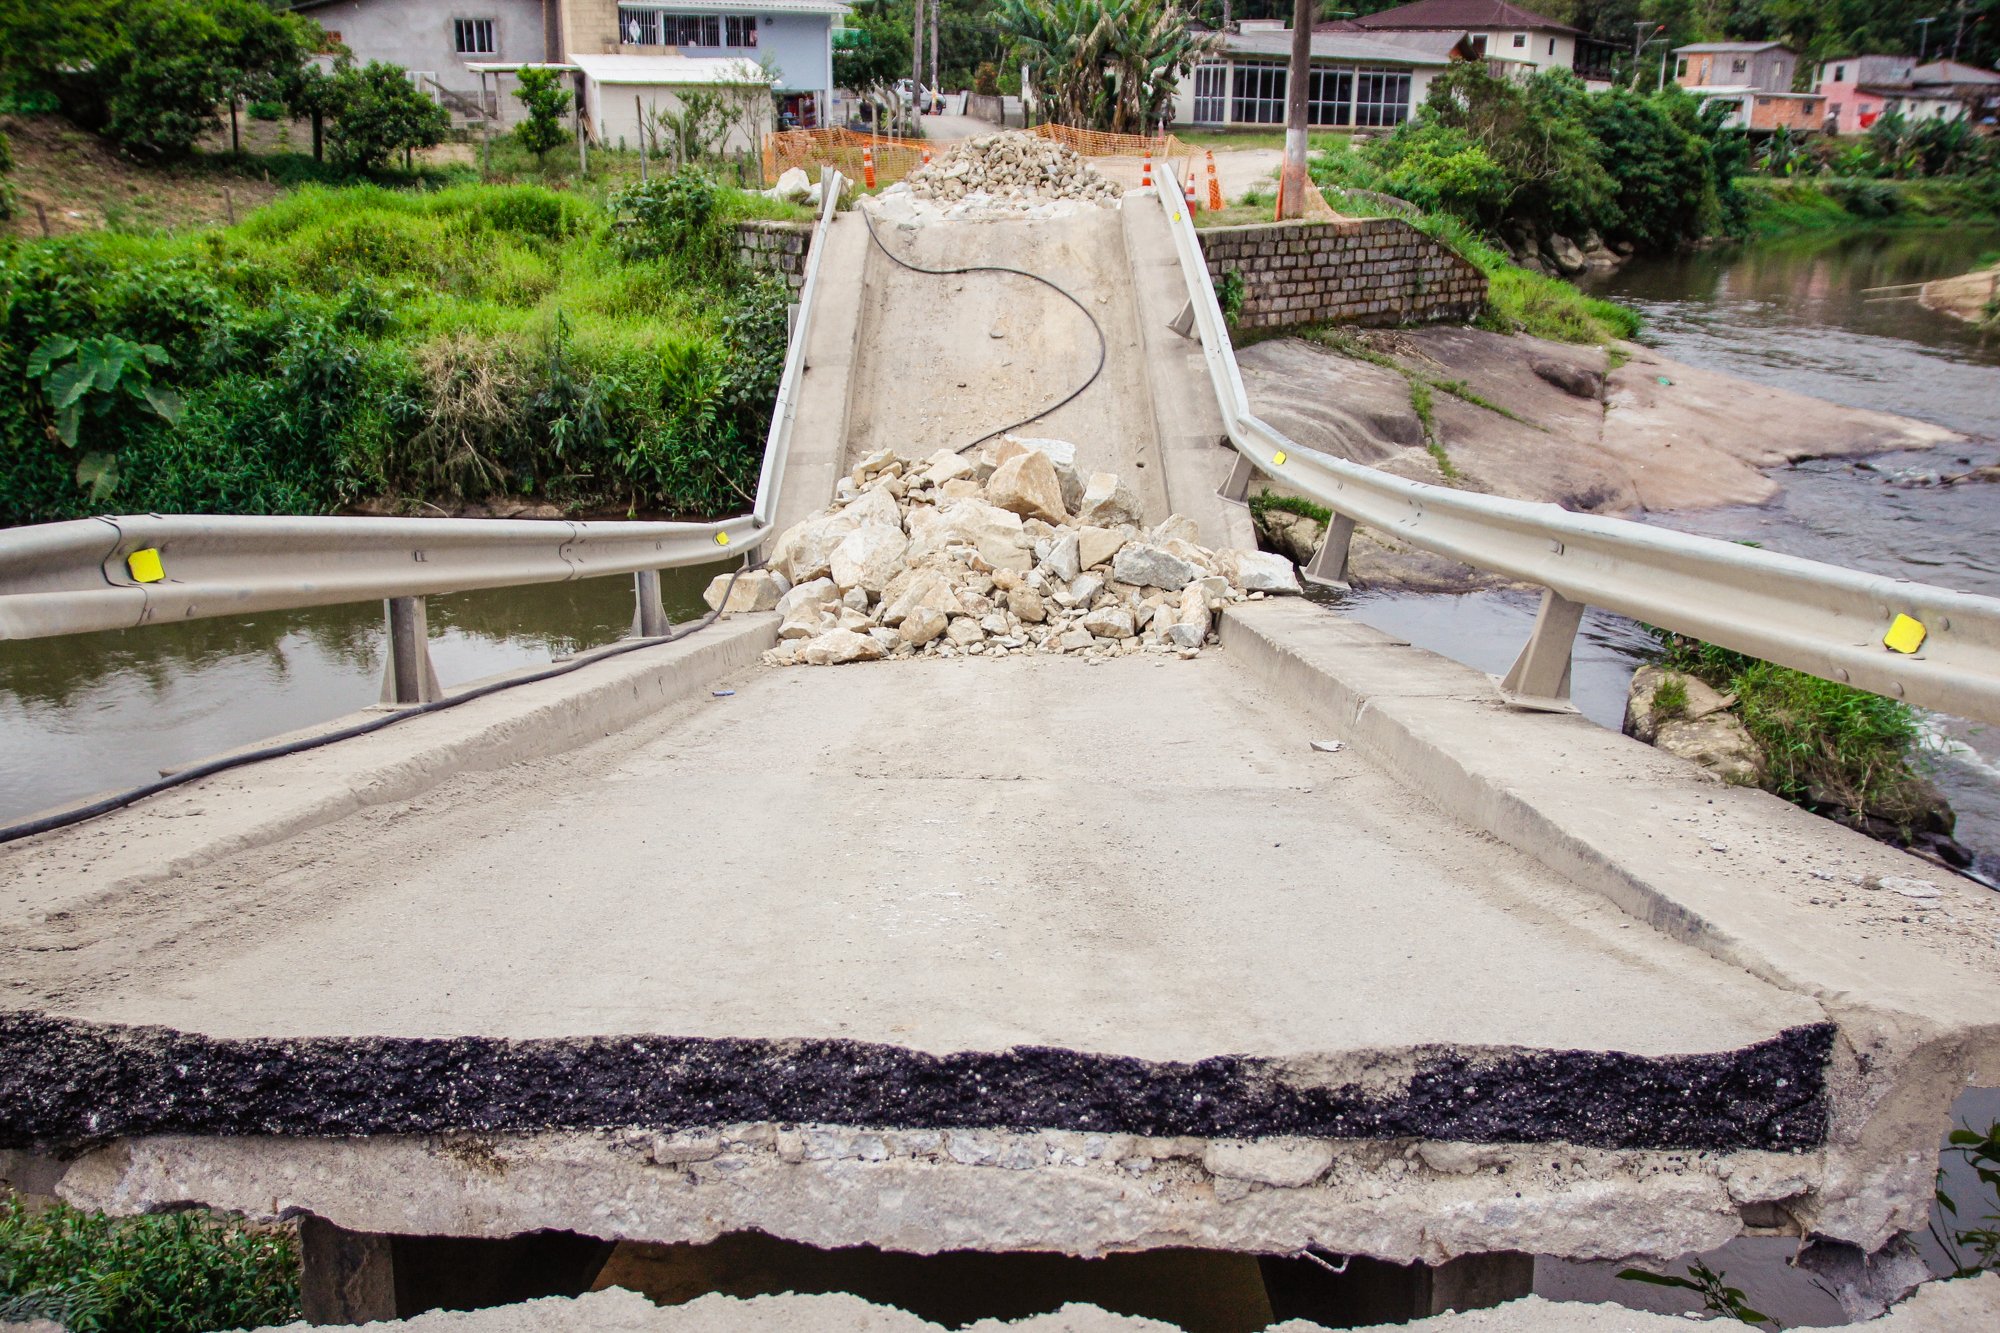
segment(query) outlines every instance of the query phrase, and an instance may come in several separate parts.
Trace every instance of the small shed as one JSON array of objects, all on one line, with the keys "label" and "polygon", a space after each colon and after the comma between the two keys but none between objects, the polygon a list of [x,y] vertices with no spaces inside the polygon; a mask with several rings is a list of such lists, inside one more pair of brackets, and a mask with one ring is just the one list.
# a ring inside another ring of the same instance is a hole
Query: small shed
[{"label": "small shed", "polygon": [[615,146],[622,141],[635,150],[640,142],[642,118],[650,122],[660,114],[677,115],[683,111],[687,95],[695,91],[722,96],[731,121],[726,137],[717,147],[725,153],[760,151],[763,135],[774,127],[775,115],[771,95],[772,75],[758,63],[744,58],[698,58],[676,55],[570,55],[570,62],[582,73],[584,117],[594,143]]}]

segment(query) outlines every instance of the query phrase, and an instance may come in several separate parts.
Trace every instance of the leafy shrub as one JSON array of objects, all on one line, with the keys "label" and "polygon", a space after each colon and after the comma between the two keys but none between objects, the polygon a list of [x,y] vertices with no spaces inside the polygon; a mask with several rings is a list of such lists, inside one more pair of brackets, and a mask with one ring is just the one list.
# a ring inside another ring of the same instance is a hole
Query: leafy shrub
[{"label": "leafy shrub", "polygon": [[286,112],[285,104],[280,101],[253,101],[247,105],[247,113],[250,118],[261,121],[272,122],[283,119]]},{"label": "leafy shrub", "polygon": [[329,137],[336,161],[366,168],[380,168],[398,151],[407,153],[412,148],[433,146],[441,142],[450,124],[449,113],[415,88],[401,67],[374,60],[362,69],[342,68],[335,77],[336,117]]},{"label": "leafy shrub", "polygon": [[135,157],[170,161],[187,155],[200,135],[221,126],[215,107],[236,97],[266,98],[297,70],[322,39],[315,25],[250,0],[128,0],[87,17],[57,11],[40,31],[41,40],[17,60],[25,86],[53,96],[71,121],[105,137]]},{"label": "leafy shrub", "polygon": [[528,118],[516,126],[514,133],[523,147],[539,156],[569,141],[570,135],[560,126],[560,118],[570,110],[571,94],[559,87],[560,77],[556,71],[523,67],[518,73],[518,86],[513,94],[527,109]]},{"label": "leafy shrub", "polygon": [[619,190],[612,195],[608,205],[619,214],[631,214],[630,222],[619,232],[625,252],[634,259],[672,259],[705,271],[729,262],[733,245],[733,219],[723,207],[722,188],[701,169],[691,166]]},{"label": "leafy shrub", "polygon": [[980,64],[977,68],[974,79],[973,92],[982,96],[1000,96],[997,68],[993,62],[987,61]]},{"label": "leafy shrub", "polygon": [[119,1219],[84,1213],[62,1203],[31,1215],[17,1199],[0,1203],[0,1319],[53,1318],[73,1333],[191,1333],[282,1324],[299,1318],[298,1261],[295,1243],[287,1232],[264,1233],[191,1212]]}]

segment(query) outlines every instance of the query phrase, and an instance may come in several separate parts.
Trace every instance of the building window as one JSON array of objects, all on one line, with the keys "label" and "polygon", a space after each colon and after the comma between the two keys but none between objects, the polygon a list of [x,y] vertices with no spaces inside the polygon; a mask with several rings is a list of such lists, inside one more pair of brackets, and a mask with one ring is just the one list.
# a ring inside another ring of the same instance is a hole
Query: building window
[{"label": "building window", "polygon": [[1774,99],[1766,97],[1761,97],[1756,99],[1759,106],[1768,106],[1772,105]]},{"label": "building window", "polygon": [[1281,124],[1285,121],[1287,70],[1283,64],[1235,64],[1232,73],[1232,97],[1231,120],[1238,123]]},{"label": "building window", "polygon": [[1198,66],[1195,72],[1195,91],[1192,117],[1195,124],[1223,124],[1225,118],[1228,83],[1228,67],[1220,64]]},{"label": "building window", "polygon": [[490,19],[460,19],[453,22],[456,52],[460,54],[494,54],[497,49],[494,38],[495,21]]},{"label": "building window", "polygon": [[1485,34],[1471,36],[1472,50],[1474,57],[1482,57],[1487,53],[1488,40]]},{"label": "building window", "polygon": [[1845,65],[1837,65],[1835,69],[1834,78],[1833,82],[1840,83],[1845,81]]},{"label": "building window", "polygon": [[1400,125],[1408,120],[1411,77],[1407,74],[1363,71],[1357,74],[1354,123],[1358,126],[1371,127]]},{"label": "building window", "polygon": [[1307,113],[1309,125],[1346,126],[1352,124],[1353,72],[1346,70],[1313,69],[1309,80]]},{"label": "building window", "polygon": [[1746,72],[1747,68],[1747,60],[1739,58],[1731,60],[1731,72],[1737,74]]},{"label": "building window", "polygon": [[1556,43],[1556,39],[1550,38],[1547,45],[1547,54],[1551,56],[1555,55]]},{"label": "building window", "polygon": [[1684,78],[1688,75],[1689,62],[1685,59],[1679,59],[1676,63],[1676,78]]},{"label": "building window", "polygon": [[620,38],[625,44],[646,46],[663,45],[687,48],[757,47],[757,22],[756,16],[701,14],[680,14],[658,9],[620,8],[619,13]]}]

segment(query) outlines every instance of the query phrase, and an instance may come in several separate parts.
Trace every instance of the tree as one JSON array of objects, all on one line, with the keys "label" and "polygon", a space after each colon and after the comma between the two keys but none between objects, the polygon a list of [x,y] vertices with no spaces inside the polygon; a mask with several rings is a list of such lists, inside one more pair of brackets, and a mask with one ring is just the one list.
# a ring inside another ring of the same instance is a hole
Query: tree
[{"label": "tree", "polygon": [[1155,124],[1198,58],[1219,46],[1219,36],[1191,32],[1188,15],[1166,0],[1002,0],[993,17],[998,30],[1013,38],[1027,59],[1041,116],[1064,125],[1142,134]]},{"label": "tree", "polygon": [[20,33],[23,47],[7,51],[5,70],[12,91],[31,89],[52,94],[71,121],[106,137],[132,156],[162,160],[184,157],[202,134],[221,127],[216,105],[242,94],[268,94],[292,75],[323,39],[317,27],[296,16],[276,13],[252,0],[126,0],[92,12],[56,5],[39,16],[17,1],[0,23],[0,48]]},{"label": "tree", "polygon": [[333,98],[338,108],[330,134],[335,160],[369,169],[381,168],[398,150],[406,153],[415,147],[429,147],[441,142],[450,124],[449,113],[413,86],[404,68],[376,60],[359,71],[348,65],[335,72]]},{"label": "tree", "polygon": [[[1581,233],[1592,228],[1616,193],[1616,185],[1598,158],[1598,142],[1586,122],[1591,100],[1580,81],[1567,71],[1545,70],[1524,81],[1491,76],[1482,62],[1464,62],[1432,80],[1420,119],[1426,124],[1461,130],[1508,175],[1513,184],[1505,206],[1508,217],[1537,228]],[[1405,126],[1393,138],[1418,132]]]},{"label": "tree", "polygon": [[518,73],[519,85],[513,95],[522,102],[528,113],[528,119],[516,126],[515,133],[522,146],[541,157],[554,148],[568,141],[569,136],[559,123],[571,106],[571,94],[560,87],[561,77],[558,71],[524,66]]}]

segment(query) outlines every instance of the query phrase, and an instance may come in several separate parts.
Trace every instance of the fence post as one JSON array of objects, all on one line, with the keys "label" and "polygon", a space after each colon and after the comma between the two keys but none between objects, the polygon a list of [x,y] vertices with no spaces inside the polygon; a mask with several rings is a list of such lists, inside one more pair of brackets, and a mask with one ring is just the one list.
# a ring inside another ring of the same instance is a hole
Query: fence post
[{"label": "fence post", "polygon": [[428,650],[426,602],[423,597],[385,598],[388,639],[387,661],[380,702],[392,705],[411,705],[432,702],[443,696]]},{"label": "fence post", "polygon": [[1347,515],[1334,513],[1321,544],[1311,560],[1301,571],[1302,577],[1309,582],[1346,591],[1349,586],[1346,573],[1355,521]]},{"label": "fence post", "polygon": [[633,633],[635,637],[651,638],[664,636],[672,630],[672,623],[665,611],[662,600],[659,570],[639,570],[634,574],[636,607]]},{"label": "fence post", "polygon": [[1554,589],[1545,588],[1531,637],[1499,686],[1509,705],[1537,711],[1576,711],[1569,701],[1573,644],[1585,605],[1560,596]]}]

